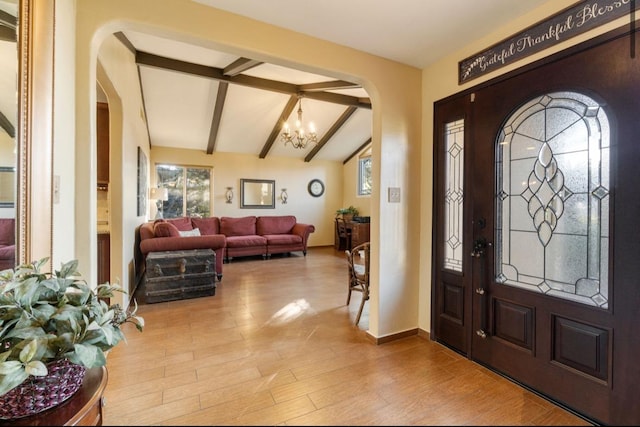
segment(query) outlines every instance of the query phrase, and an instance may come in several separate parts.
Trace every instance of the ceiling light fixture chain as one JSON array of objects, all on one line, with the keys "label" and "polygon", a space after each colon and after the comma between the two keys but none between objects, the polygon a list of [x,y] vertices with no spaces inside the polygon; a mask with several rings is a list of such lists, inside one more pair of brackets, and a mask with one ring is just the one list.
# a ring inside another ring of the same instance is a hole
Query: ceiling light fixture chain
[{"label": "ceiling light fixture chain", "polygon": [[298,93],[298,105],[296,126],[295,130],[291,132],[288,122],[285,122],[281,136],[281,138],[284,142],[285,146],[289,143],[296,149],[303,149],[307,147],[308,143],[317,143],[317,136],[314,125],[310,121],[308,128],[310,129],[305,133],[302,117],[303,112],[302,107],[302,101],[303,95]]}]

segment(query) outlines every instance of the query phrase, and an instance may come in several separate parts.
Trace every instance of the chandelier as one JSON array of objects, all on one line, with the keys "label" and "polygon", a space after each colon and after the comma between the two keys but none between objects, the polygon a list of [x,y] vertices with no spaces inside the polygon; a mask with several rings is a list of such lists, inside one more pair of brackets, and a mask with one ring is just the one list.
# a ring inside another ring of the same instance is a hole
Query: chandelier
[{"label": "chandelier", "polygon": [[303,112],[301,104],[302,95],[298,95],[298,99],[299,107],[297,113],[296,129],[292,132],[287,121],[285,122],[281,136],[285,146],[289,143],[295,148],[300,149],[306,148],[308,143],[317,143],[317,137],[313,123],[309,123],[309,131],[305,132],[302,122],[302,116]]}]

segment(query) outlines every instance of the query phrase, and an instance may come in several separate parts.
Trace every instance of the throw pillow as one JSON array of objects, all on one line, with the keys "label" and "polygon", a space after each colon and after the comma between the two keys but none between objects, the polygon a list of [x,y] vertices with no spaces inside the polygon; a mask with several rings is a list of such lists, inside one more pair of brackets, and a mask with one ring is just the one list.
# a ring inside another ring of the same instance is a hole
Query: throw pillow
[{"label": "throw pillow", "polygon": [[166,222],[173,224],[177,229],[181,231],[185,231],[192,230],[193,228],[191,223],[191,219],[188,217],[178,217],[176,218],[170,218],[166,219]]},{"label": "throw pillow", "polygon": [[201,235],[207,235],[220,234],[219,219],[216,217],[212,217],[198,218],[192,217],[191,220],[194,228],[199,228]]},{"label": "throw pillow", "polygon": [[154,233],[156,237],[179,237],[180,235],[179,231],[173,224],[166,222],[157,222],[154,226]]},{"label": "throw pillow", "polygon": [[237,236],[256,235],[256,216],[248,216],[244,217],[220,217],[220,232],[228,237],[233,236]]},{"label": "throw pillow", "polygon": [[201,234],[199,228],[196,228],[191,230],[185,231],[180,231],[179,229],[179,233],[181,237],[196,236],[200,236]]},{"label": "throw pillow", "polygon": [[297,221],[295,216],[289,215],[282,215],[280,216],[261,216],[257,218],[256,225],[256,230],[258,235],[290,234],[292,233],[293,228],[296,224]]}]

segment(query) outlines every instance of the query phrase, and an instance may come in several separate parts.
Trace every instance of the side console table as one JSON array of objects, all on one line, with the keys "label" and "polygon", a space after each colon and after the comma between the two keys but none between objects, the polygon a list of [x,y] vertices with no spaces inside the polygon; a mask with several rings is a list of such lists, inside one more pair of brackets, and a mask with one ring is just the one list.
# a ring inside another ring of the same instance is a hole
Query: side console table
[{"label": "side console table", "polygon": [[366,242],[370,241],[370,223],[361,223],[352,221],[347,224],[348,229],[350,229],[351,233],[351,246],[350,250],[359,245]]},{"label": "side console table", "polygon": [[[346,226],[351,235],[351,247],[345,248],[350,250],[354,247],[366,242],[370,241],[370,223],[363,223],[352,221],[347,221]],[[340,239],[337,231],[337,227],[335,227],[334,248],[337,250],[341,250]]]}]

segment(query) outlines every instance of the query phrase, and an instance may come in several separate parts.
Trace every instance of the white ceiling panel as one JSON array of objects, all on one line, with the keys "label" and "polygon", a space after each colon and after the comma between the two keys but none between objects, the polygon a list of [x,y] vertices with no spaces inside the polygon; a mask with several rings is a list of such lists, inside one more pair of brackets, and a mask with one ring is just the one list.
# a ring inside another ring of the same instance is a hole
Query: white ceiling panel
[{"label": "white ceiling panel", "polygon": [[[258,79],[257,87],[234,83],[234,76],[222,77],[229,84],[220,119],[214,151],[260,155],[274,128],[278,128],[278,135],[266,155],[303,159],[315,146],[310,146],[303,150],[284,145],[280,137],[281,126],[279,119],[289,100],[297,91],[286,93],[269,90],[268,81],[284,82],[294,86],[336,80],[331,77],[315,74],[271,64],[261,64],[240,73]],[[150,138],[152,146],[175,147],[207,151],[212,126],[219,84],[217,80],[199,76],[176,70],[164,69],[159,65],[139,64],[139,68]],[[137,32],[128,32],[124,35],[136,50],[163,57],[222,69],[240,59],[236,56]],[[348,107],[344,105],[303,97],[303,122],[314,122],[319,142]],[[332,140],[347,135],[367,133],[365,137],[351,138],[357,141],[327,144],[314,157],[320,159],[342,161],[370,136],[371,114],[364,114],[364,131],[355,131],[349,121],[345,125],[345,130],[336,133]],[[355,100],[368,97],[363,88],[350,88],[326,91],[351,97]],[[288,120],[291,127],[295,126],[298,107],[297,103]],[[266,87],[260,87],[260,81],[265,82]]]},{"label": "white ceiling panel", "polygon": [[222,115],[220,128],[216,144],[216,151],[225,152],[233,152],[249,154],[259,154],[288,100],[287,95],[269,91],[249,88],[237,85],[230,85]]},{"label": "white ceiling panel", "polygon": [[152,146],[174,147],[204,150],[207,146],[218,85],[214,80],[168,71],[145,67],[141,67],[140,71],[142,80],[145,106],[150,137]]},{"label": "white ceiling panel", "polygon": [[320,160],[342,161],[347,158],[368,140],[372,137],[372,111],[368,109],[358,109],[340,129],[336,133],[332,139],[328,141],[326,146],[318,154],[316,158]]},{"label": "white ceiling panel", "polygon": [[350,89],[339,89],[329,90],[328,92],[340,94],[347,95],[359,98],[369,98],[369,95],[364,88],[354,88]]},{"label": "white ceiling panel", "polygon": [[17,17],[18,15],[18,0],[0,0],[0,10],[4,11],[12,15]]},{"label": "white ceiling panel", "polygon": [[224,67],[235,60],[237,56],[182,42],[149,34],[131,31],[128,31],[124,33],[127,38],[134,46],[136,50],[160,56],[198,64],[220,68]]},{"label": "white ceiling panel", "polygon": [[287,82],[292,84],[299,85],[326,81],[337,80],[333,78],[284,67],[277,65],[265,63],[244,72],[243,74],[266,79]]}]

